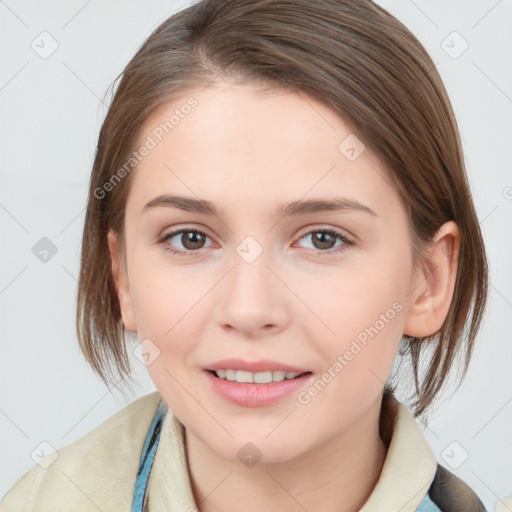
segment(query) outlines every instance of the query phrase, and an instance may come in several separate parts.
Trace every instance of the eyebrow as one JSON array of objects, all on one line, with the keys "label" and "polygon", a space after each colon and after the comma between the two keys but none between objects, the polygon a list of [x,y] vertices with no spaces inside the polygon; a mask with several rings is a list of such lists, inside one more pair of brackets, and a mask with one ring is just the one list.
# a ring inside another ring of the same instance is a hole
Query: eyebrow
[{"label": "eyebrow", "polygon": [[[350,211],[359,211],[364,212],[376,217],[379,217],[371,208],[355,200],[345,198],[335,197],[334,198],[324,199],[301,200],[278,206],[275,212],[276,217],[294,216],[319,212]],[[163,207],[176,208],[184,211],[216,216],[220,218],[225,215],[225,210],[218,207],[210,201],[188,197],[167,195],[160,195],[148,202],[144,207],[141,214],[155,207]]]}]

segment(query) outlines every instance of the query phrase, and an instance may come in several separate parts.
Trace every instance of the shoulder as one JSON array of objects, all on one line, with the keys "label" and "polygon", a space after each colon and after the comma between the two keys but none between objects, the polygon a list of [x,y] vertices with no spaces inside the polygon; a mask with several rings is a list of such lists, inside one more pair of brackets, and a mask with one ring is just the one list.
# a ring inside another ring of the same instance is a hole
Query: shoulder
[{"label": "shoulder", "polygon": [[438,463],[434,479],[428,491],[428,496],[441,512],[457,512],[462,510],[470,512],[486,512],[485,507],[471,487],[458,477],[447,469]]},{"label": "shoulder", "polygon": [[502,498],[497,501],[495,505],[494,512],[510,512],[511,509],[512,511],[512,494],[509,494],[511,495]]},{"label": "shoulder", "polygon": [[129,510],[141,451],[147,430],[161,399],[159,392],[154,392],[136,400],[119,411],[83,437],[49,455],[19,478],[5,496],[0,506],[0,511],[5,512],[27,510],[47,511],[63,509],[79,512],[93,509],[108,510]]},{"label": "shoulder", "polygon": [[[435,455],[427,442],[412,413],[392,394],[387,393],[383,398],[379,429],[381,437],[388,445],[388,452],[381,476],[374,492],[381,502],[387,500],[386,495],[400,494],[403,501],[396,508],[411,509],[413,505],[418,512],[486,512],[484,505],[468,484],[437,462]],[[380,510],[377,502],[373,502],[376,510]],[[411,503],[411,495],[418,503]],[[417,491],[421,488],[423,496]],[[395,490],[398,485],[399,491]]]}]

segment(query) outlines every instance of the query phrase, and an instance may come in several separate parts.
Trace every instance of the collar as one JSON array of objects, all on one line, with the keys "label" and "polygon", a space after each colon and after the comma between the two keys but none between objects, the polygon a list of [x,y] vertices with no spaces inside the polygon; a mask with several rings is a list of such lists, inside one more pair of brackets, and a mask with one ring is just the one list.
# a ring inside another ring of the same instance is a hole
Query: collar
[{"label": "collar", "polygon": [[[436,473],[437,461],[423,434],[409,410],[391,394],[386,399],[386,412],[395,418],[386,458],[378,482],[359,512],[415,512],[427,493]],[[168,512],[197,511],[196,504],[193,495],[186,457],[184,426],[169,409],[162,426],[160,440],[149,479],[147,491],[152,512]]]}]

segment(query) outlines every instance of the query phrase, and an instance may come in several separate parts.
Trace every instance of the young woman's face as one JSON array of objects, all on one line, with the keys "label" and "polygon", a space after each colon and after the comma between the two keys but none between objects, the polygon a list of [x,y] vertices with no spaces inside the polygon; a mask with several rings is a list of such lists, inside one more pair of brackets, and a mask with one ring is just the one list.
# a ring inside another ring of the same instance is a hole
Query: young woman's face
[{"label": "young woman's face", "polygon": [[[254,86],[223,84],[191,91],[156,111],[142,127],[137,147],[148,147],[132,174],[125,219],[126,267],[129,290],[123,301],[123,318],[128,328],[136,331],[148,358],[149,373],[165,401],[191,434],[216,453],[234,461],[247,451],[267,462],[285,461],[330,442],[347,433],[371,423],[376,430],[381,397],[404,331],[414,276],[406,211],[381,164],[352,133],[350,126],[331,109],[309,97],[288,92],[263,93]],[[228,370],[226,377],[262,383],[237,383],[214,376],[213,370]],[[286,370],[304,375],[287,380]]]}]

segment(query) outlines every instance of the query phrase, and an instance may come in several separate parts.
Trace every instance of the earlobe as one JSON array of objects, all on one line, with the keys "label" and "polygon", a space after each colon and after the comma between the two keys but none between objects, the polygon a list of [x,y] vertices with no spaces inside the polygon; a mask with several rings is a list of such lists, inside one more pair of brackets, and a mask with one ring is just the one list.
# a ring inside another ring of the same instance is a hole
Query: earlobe
[{"label": "earlobe", "polygon": [[432,335],[439,331],[447,316],[452,301],[458,267],[458,259],[460,244],[460,234],[456,222],[450,221],[442,226],[435,235],[422,271],[418,273],[411,287],[409,306],[404,327],[404,334],[415,337],[423,337]]},{"label": "earlobe", "polygon": [[128,331],[136,332],[137,330],[130,293],[125,260],[120,252],[117,235],[113,230],[109,230],[107,237],[111,261],[112,276],[114,281],[121,310],[122,320],[125,327]]}]

